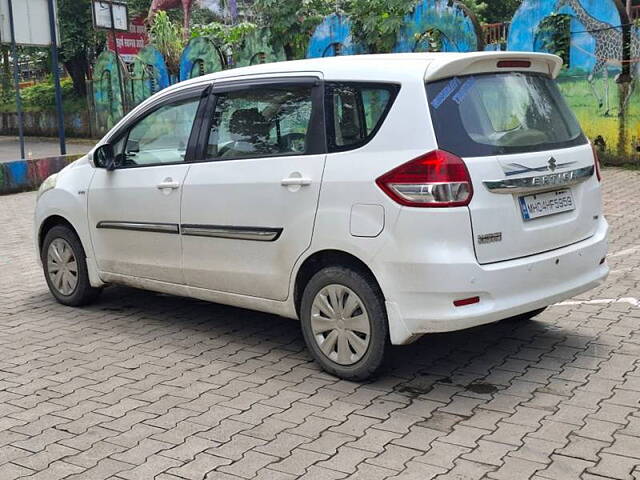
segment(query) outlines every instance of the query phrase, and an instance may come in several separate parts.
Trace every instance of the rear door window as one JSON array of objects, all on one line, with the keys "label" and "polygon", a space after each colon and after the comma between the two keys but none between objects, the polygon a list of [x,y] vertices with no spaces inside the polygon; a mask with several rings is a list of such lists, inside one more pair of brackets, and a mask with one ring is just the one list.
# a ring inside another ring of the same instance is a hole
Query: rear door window
[{"label": "rear door window", "polygon": [[426,85],[432,120],[439,147],[460,156],[481,156],[549,150],[579,145],[587,142],[575,117],[566,103],[553,80],[543,75],[511,72],[458,77],[440,80]]},{"label": "rear door window", "polygon": [[308,154],[309,137],[312,115],[312,85],[299,86],[275,86],[255,87],[244,90],[236,90],[217,94],[217,99],[209,134],[207,158],[219,160],[273,156]]},{"label": "rear door window", "polygon": [[325,107],[327,114],[327,135],[329,147],[329,151],[341,151],[353,149],[365,144],[374,136],[384,120],[400,88],[396,85],[386,84],[370,84],[341,82],[339,83],[327,83],[325,93]]}]

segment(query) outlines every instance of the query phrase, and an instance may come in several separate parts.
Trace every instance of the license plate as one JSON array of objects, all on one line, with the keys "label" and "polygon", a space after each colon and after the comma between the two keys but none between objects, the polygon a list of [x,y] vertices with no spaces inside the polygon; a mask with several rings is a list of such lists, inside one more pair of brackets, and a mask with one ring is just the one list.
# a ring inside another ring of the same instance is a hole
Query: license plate
[{"label": "license plate", "polygon": [[574,210],[575,206],[571,190],[569,189],[564,189],[555,191],[519,197],[519,202],[522,214],[524,220],[529,220],[558,213]]}]

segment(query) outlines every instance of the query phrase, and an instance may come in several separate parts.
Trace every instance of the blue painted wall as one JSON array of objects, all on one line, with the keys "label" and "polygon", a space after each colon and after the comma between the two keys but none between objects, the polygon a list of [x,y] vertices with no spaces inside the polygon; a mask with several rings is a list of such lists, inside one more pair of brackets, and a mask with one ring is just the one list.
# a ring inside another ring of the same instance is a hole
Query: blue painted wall
[{"label": "blue painted wall", "polygon": [[[163,56],[154,46],[148,45],[141,50],[135,59],[133,69],[134,75],[131,79],[132,84],[131,93],[133,105],[137,105],[154,93],[171,85],[169,72]],[[151,78],[153,76],[153,86]]]},{"label": "blue painted wall", "polygon": [[[536,51],[536,33],[541,22],[547,17],[553,13],[567,14],[572,16],[571,27],[570,71],[574,73],[590,71],[596,63],[596,59],[594,55],[595,41],[582,23],[578,21],[572,8],[566,5],[558,8],[558,0],[524,0],[521,6],[516,13],[511,23],[508,40],[508,50],[515,51]],[[614,2],[610,0],[577,0],[585,8],[586,12],[597,20],[612,26],[617,26],[621,24],[620,17]]]},{"label": "blue painted wall", "polygon": [[333,47],[336,43],[340,45],[340,55],[352,55],[360,53],[365,53],[363,48],[362,48],[354,42],[351,32],[351,21],[346,17],[335,14],[332,14],[324,18],[323,22],[317,26],[309,42],[306,57],[309,58],[317,58],[337,55]]},{"label": "blue painted wall", "polygon": [[415,8],[413,12],[405,17],[403,27],[399,33],[394,52],[406,52],[421,51],[416,48],[416,43],[422,34],[431,29],[436,29],[443,33],[442,44],[442,50],[452,52],[479,51],[479,41],[473,21],[461,7],[446,0],[422,0]]}]

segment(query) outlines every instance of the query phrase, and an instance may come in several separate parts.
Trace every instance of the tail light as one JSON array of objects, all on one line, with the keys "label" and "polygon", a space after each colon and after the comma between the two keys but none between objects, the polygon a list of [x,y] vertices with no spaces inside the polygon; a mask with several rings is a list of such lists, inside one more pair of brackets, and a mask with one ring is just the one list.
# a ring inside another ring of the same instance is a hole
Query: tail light
[{"label": "tail light", "polygon": [[599,156],[597,152],[597,148],[592,144],[591,146],[593,151],[594,159],[595,170],[598,181],[601,181],[601,176],[600,165]]},{"label": "tail light", "polygon": [[402,205],[416,207],[452,207],[468,205],[473,195],[472,183],[466,165],[462,159],[448,152],[436,150],[411,160],[379,177],[376,181],[377,185],[393,200]]}]

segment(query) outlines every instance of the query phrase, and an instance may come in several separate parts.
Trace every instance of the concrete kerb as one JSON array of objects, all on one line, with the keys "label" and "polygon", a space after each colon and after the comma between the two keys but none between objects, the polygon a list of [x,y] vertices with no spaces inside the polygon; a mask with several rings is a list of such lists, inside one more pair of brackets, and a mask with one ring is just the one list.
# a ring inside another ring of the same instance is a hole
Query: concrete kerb
[{"label": "concrete kerb", "polygon": [[14,161],[0,164],[0,195],[4,195],[37,189],[47,177],[59,171],[64,167],[82,156],[79,154],[72,154],[70,155],[63,155],[34,159]]}]

